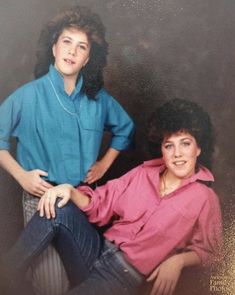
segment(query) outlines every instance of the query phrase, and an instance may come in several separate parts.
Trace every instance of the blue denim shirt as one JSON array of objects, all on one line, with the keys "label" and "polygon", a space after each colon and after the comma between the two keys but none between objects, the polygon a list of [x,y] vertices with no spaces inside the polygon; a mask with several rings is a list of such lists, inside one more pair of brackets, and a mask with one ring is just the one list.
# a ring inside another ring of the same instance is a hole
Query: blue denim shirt
[{"label": "blue denim shirt", "polygon": [[112,135],[110,146],[117,150],[122,150],[127,149],[130,144],[134,127],[133,122],[117,101],[102,88],[98,93],[95,100],[89,99],[85,94],[80,92],[83,81],[81,77],[77,84],[75,89],[70,96],[65,92],[63,78],[53,66],[50,66],[48,74],[19,88],[3,102],[0,108],[0,149],[7,150],[11,147],[9,143],[10,136],[16,137],[17,141],[17,159],[21,166],[26,170],[41,169],[48,172],[47,180],[57,183],[69,183],[73,185],[78,185],[84,179],[87,172],[90,167],[97,159],[99,152],[104,130],[110,131]]}]

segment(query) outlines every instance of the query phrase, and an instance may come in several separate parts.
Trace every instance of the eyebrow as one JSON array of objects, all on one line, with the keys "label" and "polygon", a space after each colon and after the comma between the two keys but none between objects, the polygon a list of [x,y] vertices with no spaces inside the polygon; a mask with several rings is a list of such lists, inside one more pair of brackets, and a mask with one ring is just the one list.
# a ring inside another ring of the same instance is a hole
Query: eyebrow
[{"label": "eyebrow", "polygon": [[[188,137],[183,137],[185,138],[180,139],[180,141],[188,140],[192,141],[192,139]],[[166,143],[170,143],[174,142],[167,139],[164,143],[164,144]]]},{"label": "eyebrow", "polygon": [[[70,40],[75,40],[69,36],[65,36],[67,35],[63,36],[62,35],[62,39],[66,38]],[[81,44],[89,45],[89,43],[85,41],[77,41]]]}]

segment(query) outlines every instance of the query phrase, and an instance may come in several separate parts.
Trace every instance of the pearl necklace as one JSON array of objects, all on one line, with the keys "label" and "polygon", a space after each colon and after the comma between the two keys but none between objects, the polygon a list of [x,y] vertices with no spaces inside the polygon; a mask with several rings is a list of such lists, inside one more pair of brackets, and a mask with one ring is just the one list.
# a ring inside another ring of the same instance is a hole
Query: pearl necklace
[{"label": "pearl necklace", "polygon": [[67,109],[62,102],[59,97],[59,95],[58,95],[53,83],[51,79],[50,78],[49,76],[48,79],[51,85],[53,90],[58,102],[59,102],[60,106],[64,109],[64,111],[70,114],[70,115],[77,116],[77,113],[76,112],[72,112]]}]

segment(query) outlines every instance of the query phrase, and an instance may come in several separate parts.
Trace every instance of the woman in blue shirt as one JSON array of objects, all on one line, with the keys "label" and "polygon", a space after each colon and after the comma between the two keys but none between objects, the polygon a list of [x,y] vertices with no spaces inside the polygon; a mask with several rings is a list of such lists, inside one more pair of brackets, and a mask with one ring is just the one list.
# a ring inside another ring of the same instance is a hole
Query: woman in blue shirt
[{"label": "woman in blue shirt", "polygon": [[[103,86],[103,69],[106,63],[108,45],[105,39],[105,29],[98,16],[87,9],[76,6],[66,11],[57,16],[47,24],[40,36],[37,56],[38,62],[35,68],[35,75],[37,79],[19,88],[4,101],[0,108],[0,165],[15,178],[24,190],[24,210],[26,222],[30,219],[36,209],[39,198],[53,185],[63,183],[69,183],[76,187],[81,181],[90,184],[101,178],[111,165],[118,155],[120,151],[128,148],[133,132],[133,122],[117,101],[107,93]],[[37,294],[60,294],[67,289],[67,282],[62,286],[63,271],[59,265],[54,250],[50,249],[45,255],[43,264],[50,259],[55,261],[49,262],[47,267],[41,267],[40,276],[37,272],[36,277],[40,277],[39,289],[45,287]],[[108,131],[112,134],[110,146],[104,156],[97,161],[104,131]],[[17,141],[17,155],[15,160],[9,152],[10,145],[9,140],[12,135]],[[50,281],[58,282],[51,285]],[[55,257],[49,259],[47,255]]]}]

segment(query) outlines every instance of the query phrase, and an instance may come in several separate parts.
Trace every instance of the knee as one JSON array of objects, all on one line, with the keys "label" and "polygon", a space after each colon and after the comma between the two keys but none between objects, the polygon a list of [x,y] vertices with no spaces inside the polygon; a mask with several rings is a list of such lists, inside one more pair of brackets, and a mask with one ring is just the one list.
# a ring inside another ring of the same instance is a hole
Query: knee
[{"label": "knee", "polygon": [[75,205],[71,202],[69,202],[63,207],[58,207],[58,202],[61,200],[58,198],[55,205],[55,210],[56,214],[55,221],[61,221],[61,219],[66,219],[67,221],[68,217],[70,220],[74,218],[78,219],[80,215],[84,215],[84,213]]},{"label": "knee", "polygon": [[79,210],[81,210],[70,201],[64,206],[62,207],[58,207],[58,204],[61,200],[61,198],[57,198],[55,205],[55,208],[56,214],[73,214]]}]

